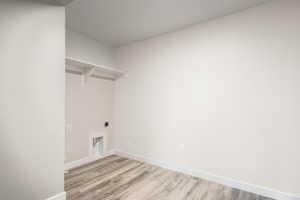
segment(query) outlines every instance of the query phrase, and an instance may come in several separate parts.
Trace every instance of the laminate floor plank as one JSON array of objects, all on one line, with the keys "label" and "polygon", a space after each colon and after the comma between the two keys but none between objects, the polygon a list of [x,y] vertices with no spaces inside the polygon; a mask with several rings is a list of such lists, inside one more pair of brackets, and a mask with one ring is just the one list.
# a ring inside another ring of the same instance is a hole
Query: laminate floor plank
[{"label": "laminate floor plank", "polygon": [[115,165],[111,166],[108,168],[103,168],[103,172],[98,171],[98,175],[94,175],[96,176],[89,178],[91,179],[85,179],[78,184],[70,190],[67,194],[67,196],[70,196],[70,199],[77,198],[81,197],[85,195],[89,192],[91,192],[100,187],[108,181],[121,174],[125,172],[142,164],[142,163],[134,161],[130,161],[128,160],[121,164],[123,165]]},{"label": "laminate floor plank", "polygon": [[[127,158],[122,158],[114,156],[110,156],[112,157],[103,158],[106,159],[102,161],[100,158],[99,162],[96,162],[96,161],[90,164],[85,165],[80,167],[69,170],[69,171],[65,176],[67,180],[72,179],[72,177],[78,178],[78,175],[84,174],[85,172],[94,171],[98,168],[99,169],[104,168],[108,165],[112,165],[115,163],[119,163],[128,160]],[[105,164],[106,166],[104,166]]]},{"label": "laminate floor plank", "polygon": [[65,181],[65,188],[66,190],[70,190],[76,187],[80,187],[87,183],[92,183],[95,179],[95,181],[100,178],[102,179],[103,176],[113,176],[114,174],[120,172],[118,171],[123,169],[122,168],[128,166],[135,165],[136,163],[129,160],[130,159],[125,159],[121,161],[123,162],[117,161],[113,161],[104,165],[96,167],[86,172],[76,176],[72,176],[71,178],[66,178]]},{"label": "laminate floor plank", "polygon": [[116,155],[112,155],[94,162],[70,170],[65,176],[65,190],[67,193],[67,200],[272,200],[272,199],[264,197],[251,193],[228,187],[223,185],[193,177],[189,175],[184,174],[161,168],[156,166],[122,157]]}]

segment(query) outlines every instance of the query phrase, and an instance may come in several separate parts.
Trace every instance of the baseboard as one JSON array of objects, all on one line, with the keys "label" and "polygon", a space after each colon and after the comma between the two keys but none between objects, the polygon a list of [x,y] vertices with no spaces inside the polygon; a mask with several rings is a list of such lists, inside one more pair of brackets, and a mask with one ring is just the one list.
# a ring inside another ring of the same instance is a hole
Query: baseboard
[{"label": "baseboard", "polygon": [[56,195],[46,199],[47,200],[66,200],[66,192],[61,192],[63,193],[60,193]]},{"label": "baseboard", "polygon": [[172,166],[166,163],[148,158],[143,156],[130,153],[119,150],[115,150],[115,153],[120,156],[126,157],[151,164],[167,169],[187,174],[196,177],[210,181],[215,182],[234,188],[253,193],[278,200],[300,200],[300,197],[298,196],[282,192],[268,188],[260,186],[242,182],[231,179],[225,177],[214,175],[213,174],[202,171],[193,170],[181,168],[175,167],[177,166]]},{"label": "baseboard", "polygon": [[82,165],[87,164],[91,162],[96,161],[96,160],[104,158],[111,155],[115,154],[115,152],[116,151],[112,150],[108,152],[103,155],[99,156],[96,156],[88,157],[78,160],[66,163],[65,162],[64,169],[66,171],[67,171],[73,168],[78,167]]}]

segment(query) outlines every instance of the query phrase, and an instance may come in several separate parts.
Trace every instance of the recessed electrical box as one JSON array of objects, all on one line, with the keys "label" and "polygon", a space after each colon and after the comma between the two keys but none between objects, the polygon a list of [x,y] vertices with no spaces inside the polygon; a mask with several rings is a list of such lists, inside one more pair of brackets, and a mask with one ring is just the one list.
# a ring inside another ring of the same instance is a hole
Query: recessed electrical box
[{"label": "recessed electrical box", "polygon": [[101,132],[99,133],[95,133],[90,135],[89,142],[90,140],[89,147],[89,154],[91,157],[96,156],[101,156],[105,154],[106,150],[106,134],[105,132]]},{"label": "recessed electrical box", "polygon": [[104,149],[104,141],[103,136],[94,136],[91,138],[92,143],[89,145],[91,145],[90,149],[91,147],[91,154],[94,156],[103,155]]}]

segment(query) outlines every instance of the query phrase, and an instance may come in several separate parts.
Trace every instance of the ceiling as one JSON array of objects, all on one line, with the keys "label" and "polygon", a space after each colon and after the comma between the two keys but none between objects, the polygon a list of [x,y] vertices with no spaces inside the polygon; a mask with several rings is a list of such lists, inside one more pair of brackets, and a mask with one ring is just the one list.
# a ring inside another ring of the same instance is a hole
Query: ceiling
[{"label": "ceiling", "polygon": [[102,42],[115,46],[120,46],[142,40],[165,33],[177,30],[189,26],[206,21],[210,19],[222,16],[266,2],[268,0],[75,0],[67,6],[66,13],[67,27],[74,31],[78,32]]}]

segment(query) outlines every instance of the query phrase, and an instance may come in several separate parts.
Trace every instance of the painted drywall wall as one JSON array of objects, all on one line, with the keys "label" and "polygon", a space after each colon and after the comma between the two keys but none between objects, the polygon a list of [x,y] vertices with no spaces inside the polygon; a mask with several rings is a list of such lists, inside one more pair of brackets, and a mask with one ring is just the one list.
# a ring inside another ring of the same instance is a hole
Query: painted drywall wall
[{"label": "painted drywall wall", "polygon": [[6,0],[1,0],[0,5],[0,103],[0,156],[1,160],[0,169],[0,199],[11,200],[39,200],[48,198],[64,191],[64,109],[65,78],[64,69],[65,45],[65,29],[64,8],[37,2]]},{"label": "painted drywall wall", "polygon": [[[78,75],[66,74],[66,145],[66,162],[82,159],[89,156],[89,140],[91,135],[94,135],[99,132],[106,132],[107,138],[107,151],[111,150],[113,145],[112,128],[113,123],[112,119],[113,109],[113,100],[114,82],[109,80],[90,78],[86,85],[82,85],[81,76]],[[66,55],[71,57],[100,65],[114,67],[114,49],[78,33],[68,30],[66,36]],[[109,128],[105,128],[103,124],[107,121],[111,122]]]},{"label": "painted drywall wall", "polygon": [[115,66],[114,57],[114,48],[111,47],[107,45],[100,43],[97,41],[87,37],[81,34],[68,29],[67,28],[66,35],[66,56],[75,58],[81,60],[87,61],[95,64],[102,65],[110,67],[114,67]]},{"label": "painted drywall wall", "polygon": [[89,140],[90,136],[103,132],[105,132],[107,137],[107,151],[112,150],[112,132],[110,127],[105,128],[103,124],[107,121],[112,123],[114,81],[92,78],[91,77],[85,85],[81,85],[81,76],[67,73],[66,76],[66,122],[67,126],[66,149],[66,162],[78,160],[89,156]]},{"label": "painted drywall wall", "polygon": [[216,175],[289,193],[300,195],[299,179],[300,159],[299,155],[300,107],[299,101],[300,97],[300,61],[299,57],[300,47],[300,28],[299,24],[300,14],[300,1],[294,0],[276,1],[221,18],[180,31],[119,48],[117,52],[117,64],[126,71],[127,75],[118,81],[115,87],[114,127],[116,149],[166,163],[177,168],[184,168],[196,171],[205,171]]}]

